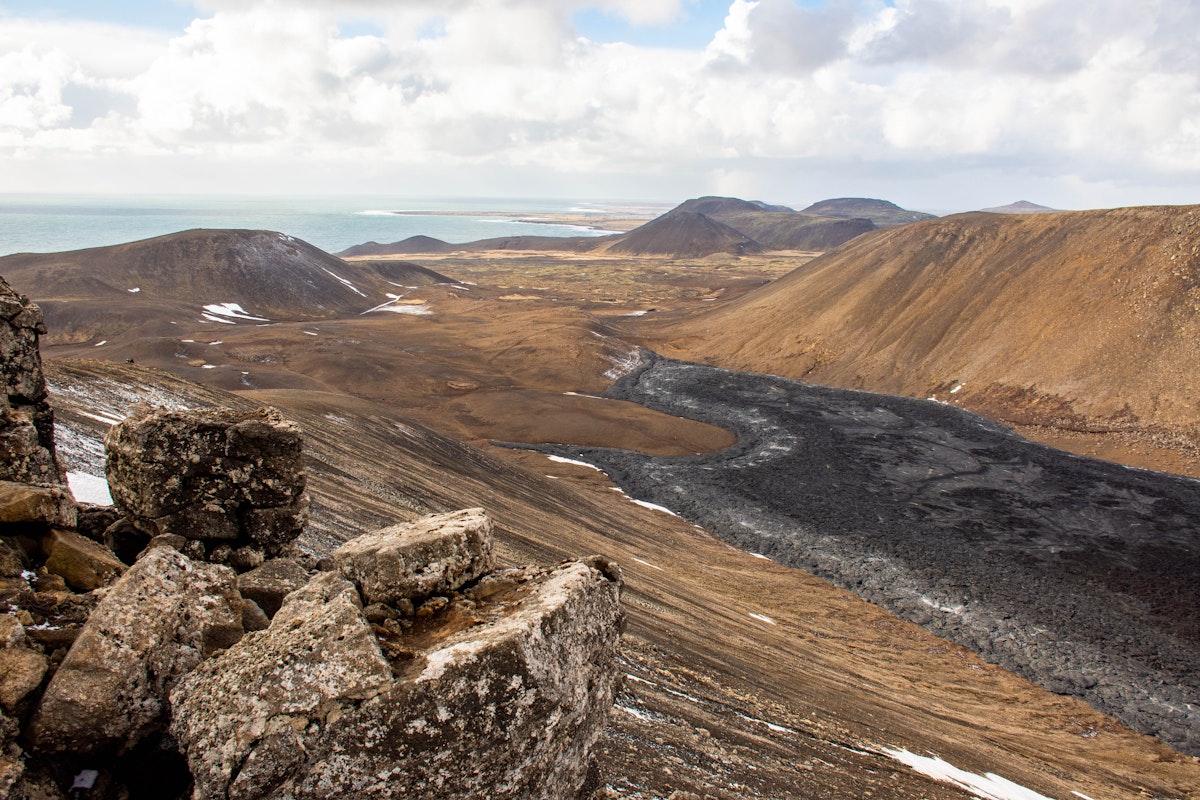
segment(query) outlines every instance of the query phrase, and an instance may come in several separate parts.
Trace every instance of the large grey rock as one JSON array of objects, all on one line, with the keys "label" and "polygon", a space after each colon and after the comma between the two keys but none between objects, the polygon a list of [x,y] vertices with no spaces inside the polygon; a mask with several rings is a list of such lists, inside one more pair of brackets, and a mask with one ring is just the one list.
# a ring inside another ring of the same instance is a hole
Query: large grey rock
[{"label": "large grey rock", "polygon": [[63,484],[64,477],[55,459],[53,432],[53,414],[46,400],[47,390],[41,363],[38,341],[39,335],[46,332],[40,309],[25,297],[17,293],[0,276],[0,480],[40,484]]},{"label": "large grey rock", "polygon": [[168,709],[168,696],[177,681],[209,655],[234,643],[241,635],[241,598],[236,589],[234,572],[222,566],[194,562],[172,548],[157,548],[146,553],[107,593],[92,613],[47,688],[27,732],[34,747],[42,751],[88,753],[113,745],[126,749],[156,725],[161,724]]},{"label": "large grey rock", "polygon": [[403,599],[420,600],[435,594],[446,594],[491,571],[493,564],[492,524],[482,509],[476,508],[425,517],[414,522],[392,526],[357,537],[344,544],[332,555],[338,570],[358,587],[366,603],[388,603]]},{"label": "large grey rock", "polygon": [[368,627],[352,585],[327,572],[287,599],[268,630],[250,635],[182,680],[172,695],[174,714],[171,731],[188,758],[195,780],[195,798],[446,798],[574,798],[585,778],[591,748],[603,727],[613,700],[617,672],[615,658],[621,620],[618,571],[573,561],[551,570],[523,570],[510,588],[477,605],[459,600],[404,631]]},{"label": "large grey rock", "polygon": [[115,506],[148,535],[176,534],[192,540],[205,540],[214,549],[228,543],[227,551],[248,545],[274,556],[299,535],[307,521],[308,509],[300,429],[293,423],[283,420],[277,411],[263,408],[249,414],[226,409],[172,411],[136,405],[127,418],[111,429],[106,440],[106,474]]}]

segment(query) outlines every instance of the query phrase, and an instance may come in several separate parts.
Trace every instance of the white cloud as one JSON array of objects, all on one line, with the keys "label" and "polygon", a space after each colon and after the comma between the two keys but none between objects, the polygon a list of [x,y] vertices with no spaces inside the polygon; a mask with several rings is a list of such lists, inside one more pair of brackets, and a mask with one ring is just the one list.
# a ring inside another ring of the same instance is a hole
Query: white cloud
[{"label": "white cloud", "polygon": [[[1200,58],[1193,43],[1200,7],[1187,0],[1077,2],[1066,0],[896,0],[833,0],[812,8],[787,0],[731,0],[725,23],[704,51],[654,49],[583,41],[570,25],[573,11],[594,7],[638,25],[662,25],[686,13],[690,0],[411,0],[401,3],[366,0],[204,0],[204,15],[174,37],[91,23],[39,22],[0,17],[0,155],[24,165],[12,174],[38,189],[36,165],[83,183],[116,173],[134,181],[204,163],[233,190],[252,177],[322,190],[335,174],[343,191],[400,175],[441,175],[467,191],[494,190],[491,182],[525,174],[529,184],[564,185],[539,171],[609,188],[620,174],[634,195],[643,187],[778,189],[816,170],[858,181],[868,176],[960,176],[971,170],[1017,173],[1066,186],[1175,186],[1184,193],[1200,178]],[[346,37],[347,28],[378,32]]]}]

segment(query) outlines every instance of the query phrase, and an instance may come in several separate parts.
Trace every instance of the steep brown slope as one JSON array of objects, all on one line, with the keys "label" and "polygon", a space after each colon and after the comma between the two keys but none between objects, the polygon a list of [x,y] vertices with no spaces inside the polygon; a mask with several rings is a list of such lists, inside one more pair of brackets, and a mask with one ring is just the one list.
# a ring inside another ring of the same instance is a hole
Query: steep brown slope
[{"label": "steep brown slope", "polygon": [[1166,428],[1192,435],[1200,434],[1200,400],[1193,389],[1200,381],[1195,342],[1200,334],[1200,206],[1138,208],[1016,216],[973,213],[904,226],[863,237],[726,306],[680,318],[642,323],[648,341],[666,354],[751,371],[772,373],[824,384],[953,401],[1010,421],[1102,430]]},{"label": "steep brown slope", "polygon": [[[621,562],[627,581],[623,601],[630,615],[622,662],[628,677],[599,748],[602,790],[596,797],[666,797],[676,790],[712,798],[966,798],[971,792],[932,780],[909,769],[888,753],[935,754],[986,784],[982,773],[994,773],[1050,797],[1199,797],[1200,766],[1147,737],[1138,736],[1071,698],[1055,697],[819,580],[727,546],[684,520],[631,502],[615,492],[595,471],[525,453],[528,470],[443,437],[398,416],[390,407],[327,392],[270,392],[242,398],[129,364],[49,360],[47,369],[60,422],[59,447],[74,468],[100,474],[98,442],[107,425],[137,399],[168,405],[253,407],[262,401],[276,404],[303,428],[314,511],[305,545],[320,553],[358,532],[433,511],[481,504],[496,521],[499,555],[505,563],[547,562],[598,551]],[[1003,796],[1023,796],[1009,786]]]}]

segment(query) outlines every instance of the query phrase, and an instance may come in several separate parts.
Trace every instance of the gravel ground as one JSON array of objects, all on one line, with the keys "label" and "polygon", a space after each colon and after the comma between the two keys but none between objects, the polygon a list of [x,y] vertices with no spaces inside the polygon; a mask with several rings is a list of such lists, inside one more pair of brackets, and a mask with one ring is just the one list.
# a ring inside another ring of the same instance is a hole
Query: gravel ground
[{"label": "gravel ground", "polygon": [[596,464],[632,497],[666,507],[741,547],[820,575],[1058,693],[1074,695],[1191,755],[1200,752],[1200,482],[1078,457],[1026,441],[993,422],[945,404],[806,385],[795,381],[679,362],[648,354],[642,366],[616,383],[606,395],[728,428],[739,437],[738,445],[717,453],[681,458],[652,457],[628,451],[555,445],[532,448]]}]

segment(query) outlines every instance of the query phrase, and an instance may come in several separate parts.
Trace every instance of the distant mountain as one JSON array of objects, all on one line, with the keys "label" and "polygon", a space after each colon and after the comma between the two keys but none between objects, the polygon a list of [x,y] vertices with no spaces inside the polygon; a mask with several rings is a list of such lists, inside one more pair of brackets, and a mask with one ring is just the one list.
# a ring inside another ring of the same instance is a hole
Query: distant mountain
[{"label": "distant mountain", "polygon": [[631,255],[669,255],[681,258],[698,258],[717,253],[746,254],[762,252],[763,247],[747,235],[717,220],[703,214],[678,208],[621,236],[607,248],[607,252]]},{"label": "distant mountain", "polygon": [[[688,200],[666,214],[617,240],[618,244],[609,247],[614,252],[626,252],[625,238],[641,230],[678,223],[683,214],[698,214],[734,230],[766,250],[829,250],[876,227],[868,220],[851,220],[796,212],[785,206],[773,206],[757,201],[747,201],[736,198],[707,196]],[[729,242],[723,242],[720,249],[708,249],[711,245],[695,244],[686,248],[675,250],[664,249],[655,252],[683,257],[693,257],[715,252],[732,252]],[[662,247],[674,241],[669,237],[662,237]],[[673,223],[659,222],[673,218]]]},{"label": "distant mountain", "polygon": [[1008,214],[1035,214],[1056,212],[1058,210],[1052,208],[1036,204],[1028,201],[1021,200],[1003,206],[981,209],[981,211],[989,213]]},{"label": "distant mountain", "polygon": [[706,196],[687,200],[672,210],[699,213],[714,218],[726,215],[750,212],[771,212],[794,213],[794,209],[781,205],[770,205],[760,201],[748,201],[733,197]]},{"label": "distant mountain", "polygon": [[436,238],[422,235],[417,235],[392,243],[380,243],[372,241],[350,247],[336,254],[340,257],[349,257],[383,255],[394,255],[418,253],[445,253],[455,250],[456,246]]},{"label": "distant mountain", "polygon": [[804,209],[803,213],[851,219],[858,218],[871,220],[877,228],[892,227],[935,217],[931,214],[904,209],[889,201],[869,198],[836,198],[817,202]]},{"label": "distant mountain", "polygon": [[752,372],[776,374],[834,386],[950,400],[1003,420],[1104,431],[1160,427],[1195,433],[1200,404],[1194,389],[1200,382],[1195,342],[1200,341],[1195,243],[1200,237],[1200,206],[1135,208],[1037,215],[961,214],[866,235],[721,308],[674,324],[661,332],[662,342],[689,342],[687,349],[668,349],[667,354]]}]

